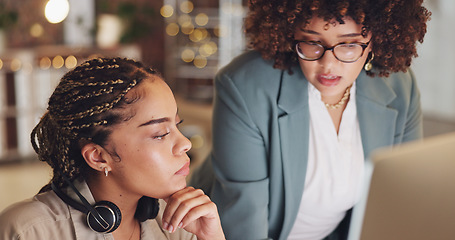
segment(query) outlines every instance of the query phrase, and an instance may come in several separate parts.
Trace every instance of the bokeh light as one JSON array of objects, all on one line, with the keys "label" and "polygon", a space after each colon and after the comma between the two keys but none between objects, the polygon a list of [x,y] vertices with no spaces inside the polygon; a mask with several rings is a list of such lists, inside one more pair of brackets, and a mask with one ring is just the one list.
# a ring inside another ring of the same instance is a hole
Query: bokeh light
[{"label": "bokeh light", "polygon": [[189,49],[186,49],[182,51],[181,55],[181,59],[185,62],[189,62],[193,61],[193,60],[195,56],[195,54],[193,50]]},{"label": "bokeh light", "polygon": [[30,35],[33,37],[37,38],[42,36],[44,32],[44,30],[41,24],[37,23],[33,24],[30,28]]},{"label": "bokeh light", "polygon": [[174,23],[169,23],[166,27],[166,33],[170,36],[176,36],[179,32],[179,28],[178,24]]},{"label": "bokeh light", "polygon": [[69,12],[69,5],[68,0],[49,0],[46,5],[45,8],[45,16],[47,20],[51,23],[55,23],[54,24],[62,22],[67,16]]},{"label": "bokeh light", "polygon": [[20,70],[22,66],[22,62],[19,59],[15,58],[11,61],[11,63],[10,67],[11,71],[15,72]]},{"label": "bokeh light", "polygon": [[52,66],[57,69],[61,68],[61,66],[62,68],[64,64],[64,60],[62,56],[58,55],[54,57],[52,61]]},{"label": "bokeh light", "polygon": [[217,45],[213,42],[209,42],[204,44],[199,47],[199,54],[202,56],[207,57],[214,54],[217,50]]},{"label": "bokeh light", "polygon": [[200,13],[196,15],[195,19],[195,23],[200,26],[204,26],[207,25],[209,19],[207,15],[208,14],[202,13]]},{"label": "bokeh light", "polygon": [[49,69],[52,63],[51,62],[50,58],[48,57],[44,57],[40,59],[39,66],[41,69],[45,70]]},{"label": "bokeh light", "polygon": [[193,11],[194,7],[193,3],[190,1],[185,1],[180,4],[180,10],[184,13],[189,13]]},{"label": "bokeh light", "polygon": [[65,61],[65,67],[69,69],[75,68],[77,65],[77,58],[75,56],[71,55],[67,57]]},{"label": "bokeh light", "polygon": [[182,26],[183,25],[189,23],[193,22],[192,21],[191,18],[192,17],[187,14],[183,14],[179,16],[177,22],[178,20],[178,24]]},{"label": "bokeh light", "polygon": [[194,31],[194,26],[191,22],[188,22],[184,23],[182,26],[181,24],[181,29],[182,33],[189,35],[190,34]]},{"label": "bokeh light", "polygon": [[202,147],[203,147],[204,143],[204,140],[202,136],[197,134],[192,136],[191,136],[190,140],[192,144],[192,148],[194,149],[198,149]]},{"label": "bokeh light", "polygon": [[174,8],[170,5],[163,5],[160,10],[160,14],[164,17],[167,18],[172,16],[174,12]]},{"label": "bokeh light", "polygon": [[207,59],[204,57],[200,55],[197,55],[194,60],[193,62],[194,66],[196,66],[198,68],[204,68],[207,64]]},{"label": "bokeh light", "polygon": [[193,42],[198,42],[203,40],[207,38],[208,34],[208,31],[204,28],[197,28],[189,35],[189,39]]}]

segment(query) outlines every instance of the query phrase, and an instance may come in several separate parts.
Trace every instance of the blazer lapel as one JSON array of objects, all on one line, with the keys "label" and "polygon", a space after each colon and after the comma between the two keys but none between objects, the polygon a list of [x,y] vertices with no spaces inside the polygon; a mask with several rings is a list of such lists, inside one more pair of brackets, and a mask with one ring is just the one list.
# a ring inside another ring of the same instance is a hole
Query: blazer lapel
[{"label": "blazer lapel", "polygon": [[378,78],[372,78],[367,76],[363,70],[356,81],[357,87],[356,100],[358,117],[365,158],[368,158],[373,150],[385,146],[393,145],[396,121],[398,114],[398,110],[388,107],[388,104],[396,98],[396,95],[392,89],[386,83],[384,79]]},{"label": "blazer lapel", "polygon": [[291,229],[299,207],[301,197],[303,193],[303,185],[306,175],[308,151],[309,125],[308,90],[307,92],[308,83],[305,79],[300,69],[294,69],[294,74],[290,75],[285,72],[282,74],[280,94],[278,101],[278,107],[283,111],[278,120],[281,145],[281,153],[283,168],[283,174],[285,200],[284,205],[285,210],[284,215],[283,227],[281,236],[286,235]]}]

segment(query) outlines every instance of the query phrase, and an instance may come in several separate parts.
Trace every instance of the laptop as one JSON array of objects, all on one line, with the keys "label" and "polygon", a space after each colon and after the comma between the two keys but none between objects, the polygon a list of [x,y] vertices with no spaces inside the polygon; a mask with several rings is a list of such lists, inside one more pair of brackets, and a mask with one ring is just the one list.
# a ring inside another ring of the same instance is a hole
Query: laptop
[{"label": "laptop", "polygon": [[455,132],[436,136],[419,141],[407,143],[391,148],[380,149],[372,154],[370,161],[366,161],[366,179],[361,200],[353,209],[348,240],[438,240],[455,239]]}]

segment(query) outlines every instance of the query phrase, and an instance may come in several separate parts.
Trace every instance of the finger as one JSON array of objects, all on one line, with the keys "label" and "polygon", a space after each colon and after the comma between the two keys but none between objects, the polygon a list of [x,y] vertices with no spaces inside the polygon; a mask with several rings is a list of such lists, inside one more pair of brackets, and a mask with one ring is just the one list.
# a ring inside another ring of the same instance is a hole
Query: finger
[{"label": "finger", "polygon": [[[173,198],[177,198],[181,195],[187,193],[185,192],[193,191],[191,190],[195,188],[189,187],[187,187],[183,189],[176,192],[168,197],[163,199],[167,204],[163,212],[162,220],[163,224],[163,229],[168,231],[171,232],[175,231],[175,224],[174,226],[170,224],[169,224],[173,214],[177,208],[178,205],[173,200]],[[171,203],[174,202],[174,204]]]},{"label": "finger", "polygon": [[175,231],[176,227],[177,227],[179,222],[176,223],[176,221],[172,221],[172,219],[180,205],[187,200],[193,198],[203,195],[205,195],[202,190],[198,190],[193,188],[194,187],[188,187],[186,188],[181,190],[175,193],[168,198],[166,207],[163,213],[163,228],[171,232]]},{"label": "finger", "polygon": [[174,225],[172,226],[182,227],[182,221],[185,216],[195,208],[197,207],[211,202],[208,196],[204,195],[201,195],[196,197],[188,199],[182,202],[181,203],[176,210],[170,221]]},{"label": "finger", "polygon": [[215,203],[211,201],[199,205],[193,208],[184,216],[179,225],[180,228],[184,228],[193,222],[203,217],[207,219],[208,220],[212,219],[217,220],[218,214],[217,208]]},{"label": "finger", "polygon": [[191,191],[195,190],[195,188],[190,186],[188,186],[172,194],[166,198],[163,198],[163,199],[167,204],[171,199],[171,197],[176,197],[178,198],[179,196]]},{"label": "finger", "polygon": [[177,194],[171,197],[169,203],[169,208],[166,217],[164,221],[169,224],[169,231],[172,232],[180,225],[181,220],[190,209],[196,206],[204,203],[208,201],[208,197],[200,190],[191,189],[193,190],[186,192]]}]

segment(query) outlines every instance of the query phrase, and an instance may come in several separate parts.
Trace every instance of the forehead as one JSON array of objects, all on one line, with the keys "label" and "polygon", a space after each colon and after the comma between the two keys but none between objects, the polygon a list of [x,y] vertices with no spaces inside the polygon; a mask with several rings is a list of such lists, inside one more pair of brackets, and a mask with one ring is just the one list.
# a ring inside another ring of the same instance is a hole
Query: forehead
[{"label": "forehead", "polygon": [[344,34],[361,33],[362,31],[363,25],[356,23],[351,17],[347,17],[343,18],[344,23],[341,23],[334,19],[327,21],[322,18],[314,16],[307,23],[303,23],[297,26],[297,32],[302,32],[316,34],[323,34],[327,32],[335,32],[338,34]]},{"label": "forehead", "polygon": [[128,92],[125,96],[125,100],[126,104],[121,107],[116,109],[115,111],[121,111],[123,116],[123,123],[126,124],[132,123],[138,121],[142,121],[148,118],[150,119],[164,117],[170,117],[175,116],[177,107],[175,101],[172,91],[162,79],[156,76],[152,76],[152,77],[144,79],[135,87]]},{"label": "forehead", "polygon": [[176,109],[176,105],[174,97],[172,92],[168,85],[162,79],[158,77],[151,78],[145,79],[134,90],[136,90],[131,94],[136,94],[138,99],[134,107],[137,111],[137,113],[144,113],[140,111],[145,111],[145,113],[151,113],[159,111],[163,114],[166,112],[172,111]]}]

